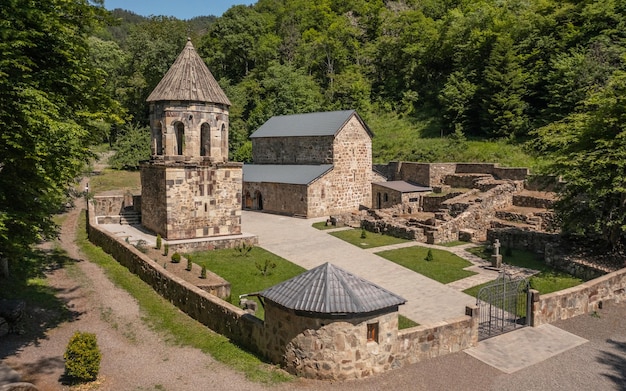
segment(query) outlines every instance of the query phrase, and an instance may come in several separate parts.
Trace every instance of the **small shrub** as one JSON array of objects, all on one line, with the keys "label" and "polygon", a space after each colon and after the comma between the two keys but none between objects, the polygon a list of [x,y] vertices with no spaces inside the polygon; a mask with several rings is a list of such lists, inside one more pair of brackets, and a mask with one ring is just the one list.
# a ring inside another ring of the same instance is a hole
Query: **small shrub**
[{"label": "small shrub", "polygon": [[164,244],[164,251],[163,255],[166,256],[168,255],[169,250],[169,246],[166,242],[166,244]]},{"label": "small shrub", "polygon": [[192,269],[192,262],[191,255],[187,255],[187,264],[186,269],[187,271],[191,271]]},{"label": "small shrub", "polygon": [[66,375],[80,381],[92,381],[96,379],[100,368],[101,354],[97,344],[96,334],[90,333],[77,332],[71,338],[64,354]]},{"label": "small shrub", "polygon": [[235,248],[239,253],[240,256],[245,256],[247,257],[253,248],[253,247],[254,246],[243,243],[239,246],[235,247]]},{"label": "small shrub", "polygon": [[181,255],[177,252],[175,252],[171,257],[172,264],[173,263],[180,263],[181,261]]},{"label": "small shrub", "polygon": [[276,263],[266,258],[264,262],[255,262],[255,266],[262,276],[267,276],[271,274],[274,268],[276,268]]},{"label": "small shrub", "polygon": [[361,231],[360,239],[361,237],[361,239],[365,239],[367,238],[367,234],[365,229],[363,228]]},{"label": "small shrub", "polygon": [[427,253],[427,256],[425,258],[426,261],[430,262],[434,260],[434,257],[431,249],[429,249]]},{"label": "small shrub", "polygon": [[138,240],[134,247],[136,248],[141,252],[145,254],[148,250],[147,243],[145,240],[142,239]]},{"label": "small shrub", "polygon": [[128,244],[130,244],[130,241],[128,235],[125,239],[125,242]]},{"label": "small shrub", "polygon": [[200,278],[202,279],[206,279],[207,277],[207,271],[206,266],[203,265],[201,271]]},{"label": "small shrub", "polygon": [[155,248],[159,250],[161,249],[162,245],[162,238],[160,234],[157,234],[156,240],[156,244]]}]

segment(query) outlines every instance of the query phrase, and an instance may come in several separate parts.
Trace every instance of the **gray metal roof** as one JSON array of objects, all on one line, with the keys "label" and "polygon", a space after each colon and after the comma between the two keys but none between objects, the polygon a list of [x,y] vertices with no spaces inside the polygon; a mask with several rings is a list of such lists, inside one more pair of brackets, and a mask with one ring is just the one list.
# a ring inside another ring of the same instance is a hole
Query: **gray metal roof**
[{"label": "gray metal roof", "polygon": [[267,182],[274,183],[297,184],[305,185],[310,183],[327,172],[332,169],[333,165],[267,165],[243,164],[243,182]]},{"label": "gray metal roof", "polygon": [[162,79],[149,96],[146,102],[161,101],[192,101],[224,104],[230,106],[231,103],[203,61],[197,53],[190,40],[189,40],[183,50]]},{"label": "gray metal roof", "polygon": [[249,138],[274,137],[291,137],[314,136],[334,136],[354,114],[357,117],[371,137],[372,133],[363,121],[359,117],[355,110],[344,110],[346,111],[319,112],[290,115],[274,116],[267,121],[252,134]]},{"label": "gray metal roof", "polygon": [[402,193],[421,192],[428,192],[432,191],[432,187],[417,186],[405,181],[389,181],[385,182],[377,182],[373,183],[373,184],[388,188]]},{"label": "gray metal roof", "polygon": [[334,315],[362,314],[379,311],[406,303],[405,299],[375,284],[354,275],[329,263],[325,263],[300,275],[262,291],[259,295],[286,308],[307,313]]}]

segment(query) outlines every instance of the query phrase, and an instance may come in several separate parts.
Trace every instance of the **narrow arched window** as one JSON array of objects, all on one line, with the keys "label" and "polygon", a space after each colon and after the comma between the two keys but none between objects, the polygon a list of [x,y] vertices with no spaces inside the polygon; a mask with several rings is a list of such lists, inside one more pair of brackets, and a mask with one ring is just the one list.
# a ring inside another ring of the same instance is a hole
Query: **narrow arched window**
[{"label": "narrow arched window", "polygon": [[200,152],[200,156],[210,156],[211,152],[210,151],[210,127],[208,123],[203,123],[201,127],[201,137]]},{"label": "narrow arched window", "polygon": [[176,124],[176,133],[177,151],[177,155],[183,155],[184,151],[185,137],[184,125],[180,122]]},{"label": "narrow arched window", "polygon": [[154,148],[154,154],[157,155],[163,155],[163,139],[162,126],[160,122],[159,122],[155,129],[154,136],[153,144]]},{"label": "narrow arched window", "polygon": [[222,124],[221,129],[221,144],[222,156],[225,161],[228,160],[228,137],[226,128],[225,124]]}]

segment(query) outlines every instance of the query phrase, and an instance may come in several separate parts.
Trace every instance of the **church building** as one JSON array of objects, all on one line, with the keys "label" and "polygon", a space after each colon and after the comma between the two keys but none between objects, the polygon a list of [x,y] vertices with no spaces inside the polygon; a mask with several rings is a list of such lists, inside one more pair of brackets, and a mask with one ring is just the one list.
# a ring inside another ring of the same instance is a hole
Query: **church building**
[{"label": "church building", "polygon": [[242,163],[228,162],[229,100],[189,40],[185,47],[166,74],[147,99],[150,105],[151,159],[141,166],[141,182],[142,186],[141,205],[142,225],[169,240],[201,238],[241,234],[242,184]]}]

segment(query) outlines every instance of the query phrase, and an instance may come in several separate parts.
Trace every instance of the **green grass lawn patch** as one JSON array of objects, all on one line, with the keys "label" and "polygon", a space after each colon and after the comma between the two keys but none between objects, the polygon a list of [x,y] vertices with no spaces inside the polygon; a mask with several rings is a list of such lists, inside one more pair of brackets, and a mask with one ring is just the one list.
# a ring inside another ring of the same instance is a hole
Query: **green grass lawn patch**
[{"label": "green grass lawn patch", "polygon": [[[503,255],[503,263],[515,266],[527,268],[539,271],[539,273],[531,277],[529,281],[532,289],[537,289],[540,293],[545,294],[569,288],[581,284],[583,280],[553,268],[545,264],[541,258],[535,253],[527,251],[512,249],[506,250],[507,255]],[[484,259],[490,260],[491,252],[484,246],[479,246],[465,250]],[[479,287],[470,288],[464,292],[475,297],[478,292]]]},{"label": "green grass lawn patch", "polygon": [[[282,258],[260,247],[254,247],[247,255],[243,255],[235,249],[229,249],[198,252],[193,254],[193,262],[203,266],[230,282],[231,286],[231,296],[228,300],[235,305],[239,305],[239,295],[244,294],[255,293],[296,276],[307,270]],[[264,320],[264,310],[260,304],[255,315]],[[270,265],[275,265],[275,267],[268,267],[266,275],[259,269],[264,269],[266,263]]]},{"label": "green grass lawn patch", "polygon": [[416,322],[404,316],[399,314],[398,317],[398,329],[400,330],[415,327],[420,325]]},{"label": "green grass lawn patch", "polygon": [[341,228],[333,225],[327,225],[325,220],[320,222],[317,222],[312,224],[313,227],[319,230],[323,230]]},{"label": "green grass lawn patch", "polygon": [[365,231],[365,237],[363,237],[363,230],[359,229],[352,229],[348,230],[343,230],[329,233],[332,235],[356,246],[362,248],[371,248],[408,242],[409,240],[394,237],[387,235]]},{"label": "green grass lawn patch", "polygon": [[179,309],[156,293],[151,287],[129,271],[101,249],[88,241],[85,231],[85,219],[83,214],[77,231],[78,243],[86,257],[91,261],[101,266],[107,275],[116,285],[130,293],[137,301],[145,317],[144,318],[151,327],[165,336],[168,342],[197,348],[210,355],[219,361],[245,374],[250,380],[271,385],[280,382],[288,381],[294,379],[283,371],[276,370],[275,366],[265,363],[258,357],[242,349],[227,338],[210,330],[210,329],[183,313]]},{"label": "green grass lawn patch", "polygon": [[122,192],[130,191],[131,193],[138,192],[141,188],[140,171],[129,171],[121,170],[105,169],[98,175],[94,175],[89,178],[90,190],[93,193],[97,193],[112,190],[119,190]]},{"label": "green grass lawn patch", "polygon": [[[418,246],[385,251],[376,254],[391,261],[439,282],[445,284],[477,274],[475,272],[464,270],[463,269],[472,265],[469,261],[461,258],[456,255],[446,251]],[[433,261],[427,261],[426,259],[430,249],[432,252]]]}]

